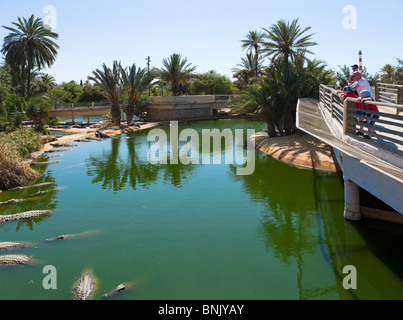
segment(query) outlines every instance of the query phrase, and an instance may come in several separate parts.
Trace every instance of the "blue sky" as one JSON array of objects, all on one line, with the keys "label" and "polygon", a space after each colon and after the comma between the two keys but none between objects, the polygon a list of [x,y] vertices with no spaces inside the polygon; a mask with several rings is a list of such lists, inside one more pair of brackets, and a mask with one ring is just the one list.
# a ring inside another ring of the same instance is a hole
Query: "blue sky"
[{"label": "blue sky", "polygon": [[[57,82],[86,80],[93,70],[101,67],[102,63],[111,65],[114,59],[127,66],[134,63],[146,68],[146,58],[150,55],[152,67],[161,67],[163,59],[174,53],[179,53],[197,68],[196,72],[206,72],[213,69],[221,74],[232,77],[231,69],[235,67],[247,52],[242,50],[240,42],[251,29],[261,31],[282,19],[289,21],[299,18],[300,27],[312,26],[311,30],[318,45],[312,48],[316,58],[326,62],[329,67],[337,71],[339,66],[358,63],[358,51],[362,49],[364,65],[370,73],[375,73],[387,63],[396,64],[396,58],[403,59],[402,24],[403,0],[376,1],[372,0],[340,0],[336,1],[320,0],[252,0],[246,1],[208,0],[200,1],[178,0],[150,0],[146,1],[128,0],[102,1],[88,0],[26,0],[10,1],[1,0],[0,25],[10,26],[19,17],[28,17],[32,14],[45,19],[50,12],[43,12],[45,6],[52,6],[56,9],[55,32],[59,33],[59,53],[53,67],[44,71],[54,76]],[[356,28],[346,28],[346,22],[349,27],[353,11],[343,11],[348,6],[356,8]],[[1,40],[9,32],[3,28],[0,28]]]}]

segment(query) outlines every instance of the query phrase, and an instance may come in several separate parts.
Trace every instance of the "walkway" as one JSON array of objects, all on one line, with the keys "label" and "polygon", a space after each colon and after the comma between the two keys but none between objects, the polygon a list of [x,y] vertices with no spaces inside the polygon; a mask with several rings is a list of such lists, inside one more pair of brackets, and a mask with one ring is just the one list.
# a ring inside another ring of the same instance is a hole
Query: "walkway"
[{"label": "walkway", "polygon": [[[403,166],[403,116],[399,115],[399,111],[403,109],[402,105],[378,102],[380,118],[375,127],[364,124],[364,132],[368,127],[376,130],[375,134],[371,133],[373,140],[368,140],[355,134],[361,123],[356,120],[355,100],[348,98],[343,105],[332,87],[321,86],[320,101],[312,99],[299,99],[297,110],[297,125],[301,130],[322,141],[333,148],[339,164],[343,172],[345,183],[345,199],[346,203],[345,218],[352,220],[359,220],[364,213],[359,202],[359,187],[363,188],[384,202],[398,213],[403,214]],[[390,219],[390,212],[383,212],[382,217],[397,222],[395,218],[400,221],[395,215]]]}]

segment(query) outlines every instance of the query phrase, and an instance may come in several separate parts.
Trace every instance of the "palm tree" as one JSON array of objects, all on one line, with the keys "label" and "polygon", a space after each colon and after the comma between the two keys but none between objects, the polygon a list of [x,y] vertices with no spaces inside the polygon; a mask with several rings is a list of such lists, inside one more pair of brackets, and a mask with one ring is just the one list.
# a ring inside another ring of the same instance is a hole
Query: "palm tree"
[{"label": "palm tree", "polygon": [[246,36],[246,40],[241,40],[243,49],[248,49],[249,52],[255,51],[254,57],[255,59],[255,76],[258,76],[258,64],[260,48],[260,45],[264,36],[265,35],[257,31],[249,31],[249,32]]},{"label": "palm tree", "polygon": [[56,82],[53,76],[50,75],[45,73],[40,73],[37,77],[33,78],[33,79],[31,87],[31,97],[33,97],[44,94],[48,92],[53,88],[56,87]]},{"label": "palm tree", "polygon": [[251,52],[246,54],[246,57],[241,58],[241,63],[236,65],[241,68],[234,68],[231,70],[233,73],[233,77],[237,79],[236,83],[238,88],[242,90],[246,88],[248,84],[255,82],[262,73],[262,59],[260,56],[257,60],[255,55]]},{"label": "palm tree", "polygon": [[396,67],[395,67],[390,64],[386,64],[380,71],[381,71],[381,81],[384,82],[389,83],[393,83],[394,78],[396,70]]},{"label": "palm tree", "polygon": [[291,23],[283,20],[278,21],[277,24],[273,25],[269,30],[264,28],[262,29],[266,32],[264,36],[267,40],[262,42],[263,49],[261,51],[267,56],[274,60],[280,59],[283,63],[285,77],[288,87],[289,73],[289,67],[290,59],[295,60],[299,57],[305,57],[307,53],[313,54],[307,48],[318,44],[315,42],[311,41],[313,34],[306,34],[312,27],[307,27],[303,30],[298,24],[298,19],[291,21]]},{"label": "palm tree", "polygon": [[91,73],[95,76],[91,77],[88,77],[89,80],[94,81],[96,85],[100,88],[101,93],[111,102],[111,111],[113,123],[118,126],[120,126],[121,116],[121,112],[119,100],[121,95],[122,90],[121,85],[121,63],[114,60],[112,70],[104,64],[102,66],[103,70],[97,69]]},{"label": "palm tree", "polygon": [[155,73],[157,78],[163,82],[171,84],[171,89],[174,96],[178,95],[180,84],[184,85],[190,81],[194,75],[194,72],[197,66],[191,67],[191,63],[187,63],[187,58],[182,59],[181,55],[174,53],[167,59],[163,59],[163,68],[159,69],[155,69]]},{"label": "palm tree", "polygon": [[149,86],[151,82],[154,78],[153,74],[145,69],[141,69],[140,66],[137,70],[134,63],[128,70],[121,68],[121,74],[123,85],[127,93],[128,104],[126,109],[127,123],[128,125],[132,122],[133,116],[135,113],[135,106],[136,102],[140,96]]},{"label": "palm tree", "polygon": [[26,93],[29,98],[30,96],[31,80],[31,74],[34,69],[40,70],[45,67],[50,67],[54,62],[57,54],[57,50],[59,47],[53,40],[58,38],[58,34],[52,31],[48,28],[44,26],[42,19],[38,18],[35,19],[33,14],[28,20],[24,18],[18,18],[18,23],[14,22],[13,23],[17,28],[13,28],[4,26],[2,27],[12,32],[5,37],[1,52],[5,55],[5,59],[8,64],[21,68],[21,72],[26,74],[26,79],[27,83],[26,88]]}]

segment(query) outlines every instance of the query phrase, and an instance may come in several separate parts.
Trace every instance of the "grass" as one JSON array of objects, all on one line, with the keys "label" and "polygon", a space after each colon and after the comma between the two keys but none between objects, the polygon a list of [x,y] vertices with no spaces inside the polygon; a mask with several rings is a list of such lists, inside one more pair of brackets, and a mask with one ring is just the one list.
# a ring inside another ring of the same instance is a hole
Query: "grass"
[{"label": "grass", "polygon": [[25,185],[31,180],[39,177],[40,173],[32,169],[28,163],[23,161],[28,158],[31,152],[39,150],[41,146],[41,136],[30,129],[23,128],[8,134],[4,134],[0,135],[0,189],[7,190],[19,186]]},{"label": "grass", "polygon": [[0,135],[0,146],[4,144],[11,144],[15,150],[22,159],[27,159],[33,151],[38,151],[41,147],[41,135],[37,133],[32,129],[26,128],[20,128],[8,134],[4,134]]}]

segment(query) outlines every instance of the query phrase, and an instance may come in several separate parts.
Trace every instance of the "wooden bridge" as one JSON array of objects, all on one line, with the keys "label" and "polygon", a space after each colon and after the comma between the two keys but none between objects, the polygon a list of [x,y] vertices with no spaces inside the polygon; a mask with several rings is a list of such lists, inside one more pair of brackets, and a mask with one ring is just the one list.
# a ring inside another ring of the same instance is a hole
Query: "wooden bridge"
[{"label": "wooden bridge", "polygon": [[[195,118],[203,116],[212,116],[217,115],[219,109],[226,108],[231,95],[204,95],[200,96],[159,97],[150,97],[150,103],[146,109],[149,120],[153,121],[168,120],[174,120],[182,118]],[[90,116],[109,114],[111,106],[110,101],[87,102],[55,105],[49,112],[49,117],[71,117],[73,124],[76,116],[87,116],[88,124],[90,121]],[[122,121],[124,121],[126,115],[121,107]],[[125,100],[121,99],[119,103],[122,106]]]},{"label": "wooden bridge", "polygon": [[[402,99],[403,87],[386,84],[376,84],[375,89],[376,102],[371,102],[378,106],[379,112],[368,110],[364,111],[369,114],[377,114],[379,118],[374,125],[359,121],[356,112],[363,109],[356,109],[356,99],[348,98],[342,103],[336,89],[324,85],[320,85],[320,95],[319,100],[309,99],[299,99],[297,107],[297,127],[332,147],[338,163],[343,173],[345,192],[345,206],[344,215],[347,220],[359,220],[364,216],[403,224],[403,117],[400,113],[403,109]],[[386,208],[363,207],[360,202],[360,188],[365,190],[383,202]],[[365,134],[370,134],[370,140],[356,134],[361,126]],[[367,120],[368,116],[360,115],[361,120]],[[371,128],[376,132],[366,132]]]}]

